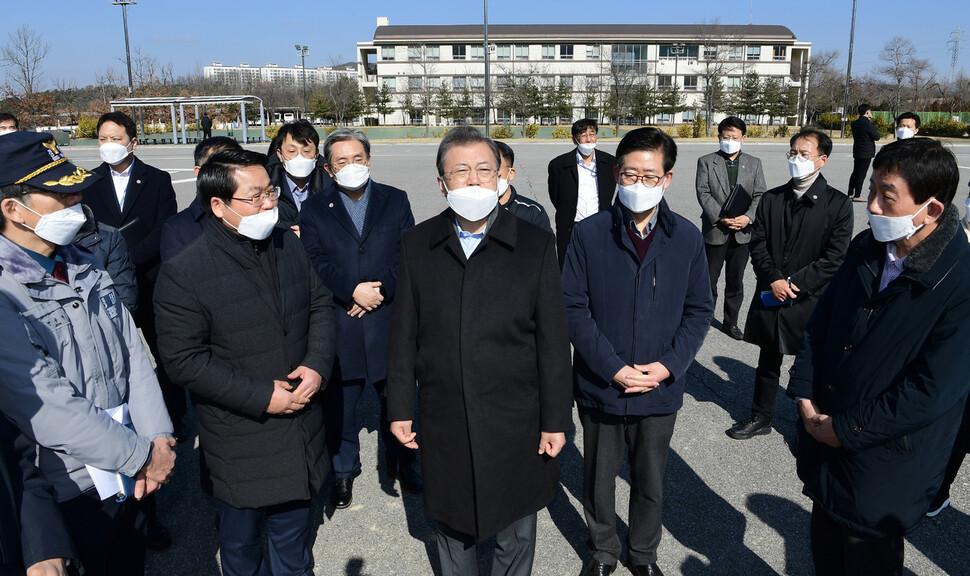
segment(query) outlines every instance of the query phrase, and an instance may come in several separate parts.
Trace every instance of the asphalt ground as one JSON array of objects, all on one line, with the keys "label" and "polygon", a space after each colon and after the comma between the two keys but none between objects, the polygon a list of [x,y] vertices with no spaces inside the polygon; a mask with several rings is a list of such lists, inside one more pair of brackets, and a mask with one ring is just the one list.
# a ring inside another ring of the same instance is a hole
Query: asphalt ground
[{"label": "asphalt ground", "polygon": [[[808,539],[810,502],[801,492],[793,458],[796,418],[795,405],[781,392],[778,397],[772,433],[746,441],[734,441],[724,434],[733,422],[749,415],[758,347],[735,341],[713,328],[688,372],[689,383],[672,442],[666,472],[663,520],[664,528],[658,562],[666,574],[704,575],[767,574],[811,575],[813,571]],[[328,504],[329,480],[313,502],[313,551],[316,575],[439,575],[433,522],[425,515],[421,496],[401,494],[396,483],[387,481],[377,431],[378,409],[376,394],[369,388],[358,407],[363,474],[356,480],[352,507],[336,511]],[[174,544],[168,551],[148,554],[148,575],[219,575],[213,503],[199,488],[196,437],[179,447],[175,479],[159,493],[160,518],[173,534]],[[535,576],[576,575],[589,558],[582,505],[582,430],[574,414],[576,427],[560,457],[563,470],[561,488],[550,506],[539,513]],[[952,488],[952,505],[935,518],[926,520],[906,539],[906,575],[970,574],[970,470],[965,466]],[[407,190],[417,222],[426,219],[446,208],[435,182],[435,143],[374,143],[372,150],[373,179]],[[551,213],[546,187],[546,165],[551,158],[570,149],[567,143],[514,142],[517,174],[514,183],[519,193],[542,202]],[[665,196],[672,209],[701,225],[693,184],[697,157],[717,149],[713,142],[681,142],[672,184]],[[194,193],[192,146],[143,146],[136,153],[148,163],[172,173],[180,208],[187,206]],[[761,158],[769,188],[787,181],[786,142],[746,143],[743,151]],[[852,164],[850,144],[838,143],[822,173],[835,188],[845,190]],[[625,467],[617,481],[618,531],[625,542],[630,471]],[[962,213],[970,167],[970,145],[953,144],[963,177],[956,201]],[[77,163],[91,169],[100,162],[95,148],[73,147],[63,149]],[[855,232],[866,227],[865,205],[855,202]],[[489,574],[490,542],[480,547],[481,574]],[[749,301],[755,278],[749,266],[745,278]],[[612,154],[616,141],[599,145]],[[715,315],[717,328],[722,313],[720,300]]]}]

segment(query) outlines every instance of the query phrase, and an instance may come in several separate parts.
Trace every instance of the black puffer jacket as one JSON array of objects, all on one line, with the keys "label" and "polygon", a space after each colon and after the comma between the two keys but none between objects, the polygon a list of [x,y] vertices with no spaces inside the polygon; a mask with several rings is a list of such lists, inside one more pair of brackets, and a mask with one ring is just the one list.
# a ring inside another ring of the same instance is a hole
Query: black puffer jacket
[{"label": "black puffer jacket", "polygon": [[82,205],[87,221],[75,237],[74,243],[88,250],[102,263],[115,284],[115,288],[120,298],[133,317],[138,309],[138,289],[133,266],[130,259],[127,246],[120,232],[115,228],[99,222],[94,217],[93,213],[89,207]]}]

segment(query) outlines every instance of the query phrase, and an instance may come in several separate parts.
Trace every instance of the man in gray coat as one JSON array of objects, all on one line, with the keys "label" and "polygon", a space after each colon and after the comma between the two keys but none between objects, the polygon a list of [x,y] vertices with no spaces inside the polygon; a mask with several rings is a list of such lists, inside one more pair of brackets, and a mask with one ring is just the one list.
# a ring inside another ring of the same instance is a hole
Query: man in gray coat
[{"label": "man in gray coat", "polygon": [[749,254],[748,244],[751,236],[751,228],[760,198],[767,188],[760,159],[741,152],[747,125],[739,117],[729,116],[718,124],[719,151],[698,158],[695,185],[697,197],[702,209],[702,226],[712,291],[715,303],[717,298],[717,285],[721,270],[726,264],[724,312],[721,331],[736,340],[743,340],[743,334],[737,324],[738,314],[743,298],[743,277]]}]

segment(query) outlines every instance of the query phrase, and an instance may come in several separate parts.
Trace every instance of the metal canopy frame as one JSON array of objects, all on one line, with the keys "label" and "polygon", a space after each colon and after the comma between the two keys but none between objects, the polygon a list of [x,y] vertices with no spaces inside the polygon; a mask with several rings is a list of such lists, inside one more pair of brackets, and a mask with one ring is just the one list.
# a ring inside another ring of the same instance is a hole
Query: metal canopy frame
[{"label": "metal canopy frame", "polygon": [[[232,95],[228,96],[161,97],[128,98],[110,101],[111,112],[118,108],[145,107],[169,107],[171,114],[173,143],[187,144],[186,127],[184,110],[186,105],[194,105],[196,118],[199,118],[199,105],[228,104],[239,104],[241,108],[241,116],[243,143],[247,143],[248,135],[248,127],[246,113],[246,103],[259,102],[260,133],[261,141],[266,143],[267,139],[265,129],[264,106],[261,98],[251,95]],[[175,110],[178,105],[180,121],[177,125]],[[177,127],[181,125],[181,138],[180,140]],[[197,123],[197,137],[199,132],[199,128]]]}]

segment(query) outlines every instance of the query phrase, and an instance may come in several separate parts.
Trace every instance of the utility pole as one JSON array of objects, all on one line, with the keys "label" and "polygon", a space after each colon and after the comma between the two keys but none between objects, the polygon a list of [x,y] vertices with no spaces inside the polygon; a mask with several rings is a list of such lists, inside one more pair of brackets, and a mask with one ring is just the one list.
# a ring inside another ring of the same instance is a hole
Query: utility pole
[{"label": "utility pole", "polygon": [[303,93],[303,113],[304,119],[308,114],[308,108],[306,86],[306,76],[305,59],[309,54],[308,46],[296,44],[295,47],[297,51],[297,55],[301,56],[302,83]]},{"label": "utility pole", "polygon": [[[128,82],[129,89],[128,93],[129,99],[133,98],[133,84],[132,67],[130,55],[129,35],[127,21],[127,5],[133,5],[137,3],[136,0],[113,0],[111,5],[118,5],[122,7],[124,28]],[[135,115],[134,105],[132,106],[131,113],[133,119]],[[144,127],[143,122],[140,117],[142,132],[144,136]]]},{"label": "utility pole", "polygon": [[843,108],[841,123],[841,127],[840,138],[844,138],[849,104],[849,96],[851,77],[851,68],[853,55],[854,39],[854,34],[856,18],[857,0],[853,0],[853,7],[850,34],[850,40],[846,75]]},{"label": "utility pole", "polygon": [[490,59],[488,37],[488,15],[487,0],[484,0],[484,45],[485,67],[485,74],[484,78],[485,86],[484,98],[485,110],[485,130],[486,136],[490,136],[490,132],[489,128],[490,124]]}]

